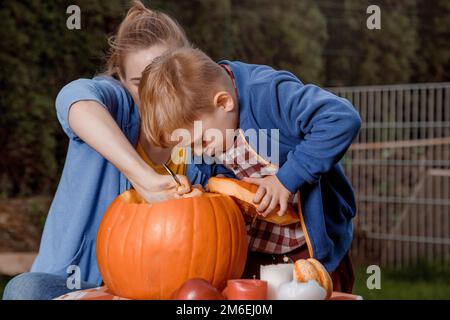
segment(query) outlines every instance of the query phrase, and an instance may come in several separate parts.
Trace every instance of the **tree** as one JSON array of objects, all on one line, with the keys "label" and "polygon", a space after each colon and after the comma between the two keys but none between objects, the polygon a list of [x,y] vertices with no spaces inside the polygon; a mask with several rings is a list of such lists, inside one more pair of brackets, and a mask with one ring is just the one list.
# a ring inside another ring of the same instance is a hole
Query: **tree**
[{"label": "tree", "polygon": [[255,64],[265,64],[291,71],[297,74],[302,80],[320,83],[324,79],[322,51],[327,37],[325,19],[314,0],[297,1],[293,0],[270,1],[266,0],[248,0],[244,1],[222,0],[213,1],[205,0],[181,0],[176,2],[164,1],[151,1],[152,8],[159,9],[167,12],[178,19],[186,30],[191,41],[216,60],[227,59],[236,59]]},{"label": "tree", "polygon": [[66,29],[66,8],[70,4],[66,1],[56,1],[22,0],[3,2],[0,11],[0,36],[2,40],[0,84],[2,91],[2,98],[0,102],[0,142],[2,153],[0,160],[0,195],[23,195],[37,193],[47,193],[55,188],[61,167],[67,139],[63,138],[57,122],[54,107],[54,99],[61,86],[78,77],[92,77],[99,70],[107,45],[106,34],[116,28],[124,8],[123,1],[84,1],[80,4],[83,14],[81,31],[75,31]]},{"label": "tree", "polygon": [[[448,0],[380,0],[375,2],[368,0],[282,0],[278,1],[266,0],[142,0],[150,8],[167,12],[180,22],[193,42],[215,60],[227,59],[267,65],[291,71],[305,82],[312,82],[328,86],[382,84],[406,82],[450,81],[450,26],[448,22],[450,7]],[[54,107],[54,100],[61,87],[72,80],[82,77],[90,77],[102,71],[107,45],[107,36],[116,31],[130,4],[130,0],[86,0],[68,1],[18,0],[3,1],[0,10],[0,36],[2,40],[0,86],[0,145],[2,153],[0,160],[0,196],[42,193],[51,193],[55,189],[65,157],[67,140],[57,122]],[[382,30],[368,30],[366,26],[366,8],[373,3],[381,7]],[[66,25],[66,7],[75,3],[81,7],[81,30],[67,30]]]},{"label": "tree", "polygon": [[327,37],[325,19],[316,2],[311,0],[302,1],[290,0],[276,1],[276,2],[264,0],[251,0],[247,1],[233,1],[232,15],[233,29],[233,51],[235,57],[251,63],[272,65],[276,68],[288,70],[294,73],[306,82],[321,83],[324,79],[324,63],[322,54]]},{"label": "tree", "polygon": [[365,10],[374,2],[366,0],[346,0],[341,4],[337,4],[328,0],[320,0],[321,8],[326,13],[328,24],[329,40],[326,51],[327,71],[327,82],[331,85],[384,84],[409,82],[415,72],[414,64],[416,60],[417,40],[417,16],[415,0],[385,0],[378,3],[381,9],[381,30],[369,30],[366,25],[366,21],[369,16]]},{"label": "tree", "polygon": [[366,8],[364,2],[346,0],[342,2],[338,2],[331,0],[319,0],[320,9],[327,18],[327,26],[328,40],[325,45],[324,54],[326,81],[326,86],[341,86],[355,84],[357,76],[358,63],[362,58],[364,54],[359,43],[361,36],[360,31],[365,27],[364,20]]},{"label": "tree", "polygon": [[417,71],[413,78],[417,82],[429,82],[448,81],[450,78],[450,29],[450,2],[446,0],[436,0],[432,1],[418,0],[418,17],[419,21],[418,25],[419,43],[417,50],[417,59],[414,65]]},{"label": "tree", "polygon": [[[414,0],[386,0],[380,5],[382,12],[382,25],[381,30],[370,30],[364,27],[360,32],[356,31],[359,37],[354,40],[359,41],[363,55],[361,62],[358,66],[358,70],[356,80],[358,84],[381,84],[404,83],[409,82],[414,72],[413,66],[416,56],[417,43],[416,18],[416,8]],[[365,20],[368,16],[364,14],[364,22],[359,20],[359,26],[365,26]],[[354,21],[358,21],[356,17]]]}]

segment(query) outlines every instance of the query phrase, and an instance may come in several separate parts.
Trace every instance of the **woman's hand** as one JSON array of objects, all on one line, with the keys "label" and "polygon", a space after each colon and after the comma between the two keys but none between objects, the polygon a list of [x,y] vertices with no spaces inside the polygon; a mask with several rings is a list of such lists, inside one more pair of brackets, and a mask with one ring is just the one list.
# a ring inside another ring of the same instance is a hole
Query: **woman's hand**
[{"label": "woman's hand", "polygon": [[244,178],[243,181],[255,184],[259,186],[254,198],[253,201],[257,206],[257,211],[265,217],[277,208],[278,204],[279,206],[278,216],[282,216],[285,214],[291,194],[278,179],[275,175],[262,178]]},{"label": "woman's hand", "polygon": [[182,185],[180,188],[178,185],[170,175],[159,175],[144,163],[142,170],[136,170],[136,175],[130,174],[129,179],[135,189],[146,201],[150,203],[173,199],[181,198],[185,194],[191,192],[191,186],[187,177],[183,175],[176,175]]},{"label": "woman's hand", "polygon": [[184,193],[186,194],[182,195],[182,198],[190,198],[194,197],[201,196],[204,192],[202,185],[194,185],[189,193]]}]

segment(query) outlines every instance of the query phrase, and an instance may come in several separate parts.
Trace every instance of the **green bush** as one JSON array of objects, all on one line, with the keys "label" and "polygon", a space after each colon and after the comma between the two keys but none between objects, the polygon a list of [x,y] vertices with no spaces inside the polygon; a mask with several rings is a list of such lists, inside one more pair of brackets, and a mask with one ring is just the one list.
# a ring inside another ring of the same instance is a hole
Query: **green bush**
[{"label": "green bush", "polygon": [[[447,22],[450,8],[446,0],[427,1],[423,0],[384,0],[376,2],[382,8],[382,30],[370,31],[366,29],[366,8],[372,1],[350,0],[339,1],[325,0],[282,0],[278,1],[266,0],[153,0],[144,2],[152,8],[168,12],[181,22],[191,40],[215,59],[236,59],[252,63],[266,64],[292,71],[306,82],[312,82],[327,86],[337,85],[380,84],[416,81],[449,81],[450,48],[448,39],[450,26]],[[57,122],[54,107],[54,100],[61,87],[72,80],[82,77],[90,77],[102,71],[107,45],[107,36],[114,33],[127,10],[129,0],[52,0],[3,1],[0,10],[0,36],[2,40],[0,86],[0,146],[2,154],[0,158],[0,197],[41,194],[52,194],[55,190],[65,157],[67,140]],[[67,7],[73,3],[81,7],[81,30],[66,29]]]},{"label": "green bush", "polygon": [[53,192],[61,169],[67,142],[57,122],[54,107],[54,98],[63,85],[79,77],[91,77],[102,68],[104,54],[107,47],[107,34],[113,32],[120,20],[125,7],[123,1],[81,1],[82,15],[82,31],[73,31],[66,29],[66,9],[72,1],[60,1],[21,0],[3,2],[0,11],[0,36],[2,40],[2,49],[0,53],[0,64],[2,68],[0,75],[1,98],[0,103],[0,143],[2,154],[0,158],[0,196],[14,196]]}]

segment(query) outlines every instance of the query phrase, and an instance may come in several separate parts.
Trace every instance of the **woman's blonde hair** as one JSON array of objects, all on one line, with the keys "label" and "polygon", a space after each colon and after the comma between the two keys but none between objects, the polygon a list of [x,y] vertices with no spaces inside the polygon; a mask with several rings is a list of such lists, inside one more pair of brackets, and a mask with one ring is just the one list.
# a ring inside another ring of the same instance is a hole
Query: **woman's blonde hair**
[{"label": "woman's blonde hair", "polygon": [[110,49],[106,67],[106,73],[111,76],[118,78],[120,77],[125,78],[124,66],[123,65],[124,58],[127,53],[150,47],[157,44],[165,44],[171,47],[178,47],[189,46],[190,44],[182,27],[172,18],[168,14],[148,9],[140,0],[133,0],[132,5],[123,21],[120,24],[117,34],[113,36],[109,39]]}]

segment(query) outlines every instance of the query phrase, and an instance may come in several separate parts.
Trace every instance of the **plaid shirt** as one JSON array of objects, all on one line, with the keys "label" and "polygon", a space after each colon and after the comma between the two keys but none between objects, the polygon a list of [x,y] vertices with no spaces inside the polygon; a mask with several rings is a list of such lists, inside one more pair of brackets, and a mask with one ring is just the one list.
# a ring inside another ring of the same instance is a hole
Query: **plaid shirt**
[{"label": "plaid shirt", "polygon": [[[274,254],[283,254],[291,251],[303,245],[306,241],[301,226],[300,222],[285,226],[281,226],[258,219],[255,222],[254,226],[252,227],[251,217],[245,216],[249,245],[249,249],[253,251]],[[235,140],[234,147],[230,148],[227,152],[218,156],[218,162],[222,164],[234,173],[239,180],[245,177],[260,178],[269,175],[275,175],[278,170],[278,166],[267,161],[256,153],[246,140],[242,130],[238,130],[240,131]],[[294,208],[298,208],[297,196],[292,196],[290,203]]]}]

